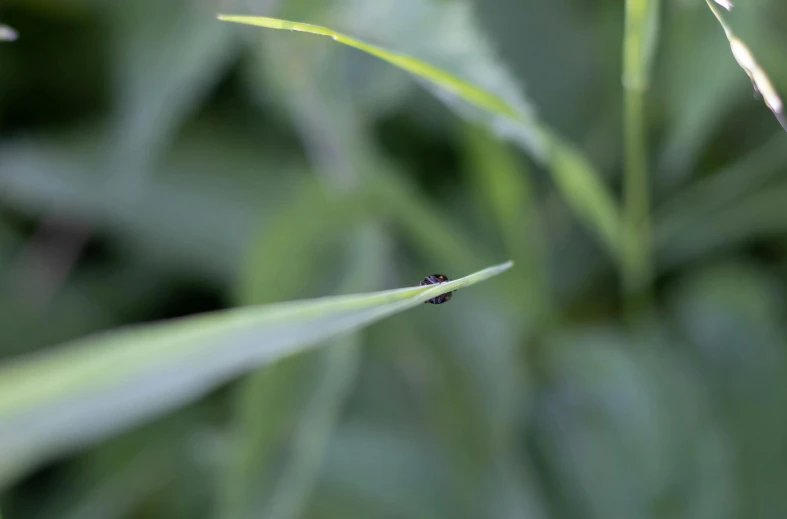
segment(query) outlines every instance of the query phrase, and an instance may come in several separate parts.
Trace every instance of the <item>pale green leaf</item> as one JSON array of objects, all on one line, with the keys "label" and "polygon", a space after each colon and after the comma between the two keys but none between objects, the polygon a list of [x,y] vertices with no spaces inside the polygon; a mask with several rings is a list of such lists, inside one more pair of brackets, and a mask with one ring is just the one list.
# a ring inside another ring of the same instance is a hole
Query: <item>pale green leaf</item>
[{"label": "pale green leaf", "polygon": [[437,295],[469,286],[509,269],[513,263],[507,262],[440,285],[406,288],[365,294],[341,296],[263,306],[240,308],[193,317],[133,327],[88,338],[3,365],[0,371],[0,483],[7,483],[10,478],[67,449],[90,442],[195,399],[239,374],[304,350],[309,346],[334,336],[358,329],[386,317],[420,305]]}]

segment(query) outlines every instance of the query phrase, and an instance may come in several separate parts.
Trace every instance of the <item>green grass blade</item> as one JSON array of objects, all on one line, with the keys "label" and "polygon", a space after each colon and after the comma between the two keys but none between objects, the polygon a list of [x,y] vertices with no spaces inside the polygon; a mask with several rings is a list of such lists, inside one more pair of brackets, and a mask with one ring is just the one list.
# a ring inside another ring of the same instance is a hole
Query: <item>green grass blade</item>
[{"label": "green grass blade", "polygon": [[[749,76],[756,93],[761,96],[766,105],[773,113],[785,131],[787,131],[787,115],[784,102],[774,86],[769,76],[762,68],[753,55],[747,44],[735,35],[719,9],[709,0],[705,0],[708,6],[722,27],[729,42],[734,57],[738,64],[745,72]],[[717,2],[728,10],[732,10],[732,4],[728,2]]]},{"label": "green grass blade", "polygon": [[417,76],[424,78],[446,89],[472,103],[495,113],[517,119],[521,118],[521,114],[513,109],[506,101],[495,95],[473,85],[469,84],[442,70],[412,57],[387,50],[361,41],[330,29],[314,25],[272,18],[255,16],[244,16],[218,15],[219,20],[268,28],[303,32],[327,36],[336,41],[375,56]]},{"label": "green grass blade", "polygon": [[318,342],[357,329],[415,306],[442,293],[469,286],[508,270],[513,263],[507,262],[437,286],[413,287],[365,294],[341,296],[263,306],[241,308],[124,329],[73,342],[53,351],[48,351],[0,366],[0,484],[59,452],[100,438],[199,397],[218,385],[254,368],[296,353]]},{"label": "green grass blade", "polygon": [[[368,53],[404,70],[452,95],[496,117],[482,121],[502,136],[516,143],[528,152],[539,163],[551,170],[557,186],[568,204],[582,221],[594,231],[615,257],[619,256],[620,228],[620,217],[617,205],[598,174],[586,159],[561,138],[529,114],[517,109],[503,98],[418,59],[364,42],[324,27],[266,17],[219,14],[219,20],[267,28],[302,32],[329,37],[333,40]],[[467,104],[460,107],[440,94],[440,99],[453,108],[466,108]],[[579,185],[575,187],[567,184],[567,180],[577,180]],[[466,110],[460,109],[459,113],[464,117],[470,117]],[[574,157],[570,162],[565,161],[566,157]]]}]

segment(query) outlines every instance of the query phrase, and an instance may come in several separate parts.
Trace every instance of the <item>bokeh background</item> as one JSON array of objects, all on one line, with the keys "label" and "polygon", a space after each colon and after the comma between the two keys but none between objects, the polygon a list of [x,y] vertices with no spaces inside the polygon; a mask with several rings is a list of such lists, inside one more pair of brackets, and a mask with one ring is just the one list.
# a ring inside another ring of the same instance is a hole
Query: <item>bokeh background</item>
[{"label": "bokeh background", "polygon": [[[7,358],[119,326],[242,305],[408,286],[435,272],[457,277],[511,258],[516,269],[458,294],[446,305],[418,308],[224,386],[201,401],[43,466],[0,494],[5,519],[30,518],[544,518],[782,518],[787,511],[787,137],[735,63],[721,29],[702,0],[664,0],[652,87],[646,99],[656,273],[651,312],[632,320],[621,292],[619,268],[591,231],[565,204],[549,175],[521,152],[453,113],[411,76],[369,56],[314,36],[217,23],[216,12],[276,16],[325,25],[452,70],[499,75],[521,91],[541,118],[586,154],[614,193],[620,193],[623,152],[621,65],[623,2],[606,0],[341,0],[8,0],[0,4],[0,20],[19,31],[18,41],[0,45],[0,356]],[[728,17],[782,92],[787,92],[787,6],[782,0],[749,0]]]}]

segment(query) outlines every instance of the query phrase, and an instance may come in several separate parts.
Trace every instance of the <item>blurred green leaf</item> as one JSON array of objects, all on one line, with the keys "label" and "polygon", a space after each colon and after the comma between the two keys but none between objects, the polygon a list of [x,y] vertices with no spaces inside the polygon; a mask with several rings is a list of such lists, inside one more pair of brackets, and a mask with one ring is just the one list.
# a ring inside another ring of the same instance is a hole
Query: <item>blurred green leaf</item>
[{"label": "blurred green leaf", "polygon": [[230,434],[231,442],[218,491],[216,516],[225,519],[251,516],[252,505],[259,503],[264,495],[263,486],[267,481],[265,471],[278,466],[276,455],[296,424],[305,391],[303,381],[314,367],[312,362],[304,362],[304,355],[280,360],[251,375],[239,387],[234,399],[235,415]]},{"label": "blurred green leaf", "polygon": [[360,340],[356,334],[347,338],[334,340],[330,345],[330,350],[325,352],[324,359],[320,366],[321,376],[317,382],[292,440],[292,452],[283,472],[277,481],[271,499],[261,507],[264,517],[272,519],[294,519],[302,515],[302,511],[307,508],[328,441],[334,428],[338,421],[342,407],[352,387],[359,362],[359,352]]},{"label": "blurred green leaf", "polygon": [[[439,87],[441,93],[449,95],[437,95],[452,106],[458,106],[462,115],[467,116],[465,105],[480,108],[496,118],[486,122],[498,133],[513,140],[526,149],[540,162],[549,166],[555,178],[557,186],[564,195],[569,206],[576,211],[581,220],[596,232],[613,255],[617,256],[620,224],[617,207],[612,197],[589,162],[576,150],[553,132],[539,124],[524,107],[515,105],[499,96],[413,57],[374,46],[324,27],[266,17],[219,15],[220,20],[269,28],[298,31],[327,36],[339,42],[366,52],[411,73],[415,76]],[[456,105],[454,97],[466,104]]]},{"label": "blurred green leaf", "polygon": [[560,333],[549,339],[544,352],[544,369],[548,379],[536,405],[533,424],[538,454],[546,468],[547,484],[552,493],[552,500],[561,516],[595,518],[680,516],[680,512],[699,496],[684,493],[673,485],[675,474],[685,474],[687,487],[693,484],[692,474],[698,462],[695,447],[707,427],[708,414],[685,362],[668,354],[667,345],[656,332],[636,339],[626,337],[615,329],[600,328],[588,330],[577,329]]},{"label": "blurred green leaf", "polygon": [[510,268],[510,262],[441,285],[386,291],[366,295],[344,296],[256,308],[250,307],[134,328],[78,341],[51,353],[5,365],[0,372],[0,452],[4,463],[0,467],[0,476],[3,483],[21,471],[69,447],[99,438],[142,419],[202,395],[219,384],[250,368],[297,352],[319,340],[352,330],[415,306],[444,292],[472,285]]},{"label": "blurred green leaf", "polygon": [[114,45],[115,81],[117,85],[116,116],[111,130],[110,155],[109,159],[115,167],[107,170],[109,180],[116,191],[111,194],[123,201],[130,196],[140,196],[144,191],[143,185],[152,173],[153,162],[166,149],[179,125],[189,116],[208,94],[235,55],[236,49],[231,32],[213,23],[208,11],[192,8],[192,2],[181,0],[158,2],[154,0],[142,0],[116,4],[109,7],[116,28]]},{"label": "blurred green leaf", "polygon": [[[237,410],[237,426],[231,451],[231,460],[220,495],[219,517],[226,519],[262,516],[275,519],[293,517],[308,504],[322,461],[325,447],[355,378],[359,356],[360,336],[354,335],[331,341],[330,347],[315,358],[304,356],[286,360],[253,373],[241,387]],[[358,231],[347,255],[350,256],[340,289],[344,291],[366,287],[379,278],[379,255],[384,251],[376,242],[377,233]],[[275,231],[265,233],[250,257],[260,259],[258,269],[266,269],[269,265],[265,244],[303,246],[315,237],[307,231],[311,227],[304,219],[292,218],[283,225],[291,231],[285,238]],[[305,262],[292,262],[275,271],[276,275],[300,277],[314,269],[314,262],[321,260],[319,255],[307,252]],[[273,295],[298,292],[287,285],[260,283],[258,287],[270,287],[266,290],[248,292],[247,301],[266,300]],[[345,225],[327,215],[324,223],[332,222],[346,229]],[[249,275],[259,282],[262,276],[249,267]],[[269,409],[270,413],[260,414],[260,409]],[[330,232],[332,228],[328,225],[323,231]],[[287,453],[274,456],[283,449]]]},{"label": "blurred green leaf", "polygon": [[[242,290],[247,294],[256,287],[268,291],[286,287],[307,286],[306,279],[320,270],[299,268],[310,262],[309,251],[327,251],[323,246],[343,230],[338,221],[351,222],[374,218],[393,222],[410,243],[450,271],[472,270],[493,261],[491,251],[422,193],[394,157],[389,157],[369,138],[368,115],[359,109],[348,95],[348,89],[353,82],[341,66],[340,53],[315,44],[314,40],[302,39],[285,46],[279,39],[265,38],[264,53],[254,46],[253,53],[264,66],[267,83],[255,85],[262,90],[271,82],[278,90],[281,105],[288,106],[323,186],[319,193],[301,193],[286,212],[287,218],[275,221],[266,240],[256,242],[253,254],[261,256],[259,260],[252,260],[246,271],[250,275]],[[295,255],[276,258],[261,252],[275,243],[284,243]],[[279,269],[300,271],[297,276],[284,277],[273,274]],[[254,268],[259,262],[276,264],[274,269]],[[304,68],[290,68],[282,65],[297,61]]]},{"label": "blurred green leaf", "polygon": [[[30,285],[30,274],[19,272],[6,281],[0,293],[0,355],[11,356],[119,326],[129,318],[146,318],[150,312],[160,306],[167,293],[175,288],[170,279],[159,271],[142,265],[117,263],[113,269],[97,268],[73,273],[70,280],[49,303],[43,306],[36,301],[34,291]],[[41,326],[41,322],[46,322],[47,326]],[[24,265],[16,265],[19,270]]]},{"label": "blurred green leaf", "polygon": [[205,439],[207,416],[203,409],[192,407],[176,413],[150,425],[120,436],[104,443],[73,465],[63,477],[68,483],[60,495],[49,495],[39,512],[40,517],[58,517],[62,519],[106,519],[127,517],[158,493],[171,492],[178,486],[185,483],[184,474],[192,473],[195,478],[188,480],[188,484],[205,486],[197,480],[206,474],[190,454]]},{"label": "blurred green leaf", "polygon": [[695,221],[701,221],[716,211],[730,208],[778,177],[787,159],[787,148],[784,134],[780,132],[773,137],[750,152],[743,155],[740,159],[689,185],[663,202],[657,209],[655,217],[656,225],[661,233],[670,233],[679,232],[680,228]]},{"label": "blurred green leaf", "polygon": [[787,185],[777,185],[753,194],[737,202],[731,207],[720,207],[707,213],[701,218],[695,218],[678,220],[682,226],[666,225],[675,221],[664,221],[664,227],[657,228],[656,236],[659,253],[659,262],[662,269],[670,270],[743,244],[749,244],[759,239],[784,235],[787,224],[787,214],[784,210],[787,199]]},{"label": "blurred green leaf", "polygon": [[451,475],[448,467],[441,463],[441,458],[437,450],[430,448],[416,437],[359,423],[342,426],[331,442],[326,462],[322,472],[323,489],[357,496],[356,500],[393,517],[433,518],[438,517],[456,517],[462,513],[449,491],[448,481]]},{"label": "blurred green leaf", "polygon": [[5,206],[32,214],[55,210],[59,214],[91,224],[96,232],[108,234],[138,259],[183,273],[200,275],[217,282],[233,279],[255,222],[272,217],[287,200],[277,194],[297,187],[304,177],[305,169],[301,161],[284,158],[281,152],[259,145],[260,136],[232,125],[234,118],[214,114],[186,127],[154,168],[152,176],[130,204],[113,204],[111,193],[102,179],[107,174],[101,149],[105,127],[90,127],[65,133],[58,132],[30,138],[7,139],[0,147],[0,200]]},{"label": "blurred green leaf", "polygon": [[[259,304],[272,302],[278,299],[315,296],[314,287],[327,282],[315,275],[314,262],[318,260],[318,254],[324,257],[346,236],[347,228],[371,213],[368,202],[362,197],[350,194],[342,195],[329,195],[324,189],[312,182],[307,182],[299,189],[276,219],[269,222],[247,252],[246,259],[239,276],[236,299],[244,304]],[[327,289],[335,289],[337,284],[329,279]]]},{"label": "blurred green leaf", "polygon": [[773,411],[787,407],[787,328],[784,324],[785,304],[780,280],[751,265],[738,263],[720,265],[688,277],[680,283],[673,297],[672,315],[697,361],[698,370],[709,390],[715,415],[724,425],[731,481],[728,500],[733,509],[727,512],[729,517],[770,517],[780,515],[787,503],[782,483],[787,479],[787,469],[783,461],[787,455],[787,420],[784,414]]},{"label": "blurred green leaf", "polygon": [[553,146],[550,162],[554,179],[566,202],[583,221],[591,221],[597,233],[603,238],[603,242],[611,249],[615,258],[619,254],[620,222],[619,214],[613,209],[614,203],[611,197],[602,184],[598,183],[596,175],[593,171],[592,166],[582,154],[567,143]]},{"label": "blurred green leaf", "polygon": [[549,274],[546,263],[546,239],[539,231],[539,215],[537,211],[535,188],[530,172],[519,161],[511,149],[502,142],[480,129],[468,125],[464,141],[469,164],[467,169],[473,185],[477,187],[484,202],[484,209],[492,214],[495,220],[495,227],[502,236],[507,253],[518,265],[517,277],[520,285],[514,291],[522,300],[521,306],[532,309],[535,315],[547,315],[551,309],[548,287]]},{"label": "blurred green leaf", "polygon": [[740,81],[740,70],[722,47],[717,23],[707,12],[704,5],[692,4],[665,10],[663,51],[659,53],[659,68],[662,73],[656,75],[651,97],[659,100],[667,116],[668,131],[659,153],[657,174],[653,175],[654,186],[657,190],[672,191],[697,172],[698,162],[712,137],[723,129],[725,115],[742,101],[747,99],[745,80]]}]

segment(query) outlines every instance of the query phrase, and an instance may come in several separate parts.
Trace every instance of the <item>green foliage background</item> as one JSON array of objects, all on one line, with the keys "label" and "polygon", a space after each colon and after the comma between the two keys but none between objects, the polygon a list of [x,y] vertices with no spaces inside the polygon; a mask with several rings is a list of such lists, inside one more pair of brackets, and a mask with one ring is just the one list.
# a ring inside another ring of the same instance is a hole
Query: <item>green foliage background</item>
[{"label": "green foliage background", "polygon": [[[605,0],[221,0],[136,0],[132,2],[17,0],[0,4],[0,20],[20,33],[17,42],[0,44],[0,355],[3,361],[100,330],[230,307],[415,285],[424,275],[441,272],[456,278],[511,257],[515,269],[455,296],[448,305],[420,307],[222,386],[198,402],[57,458],[0,491],[3,518],[472,518],[773,518],[787,510],[787,137],[736,64],[720,27],[703,1],[664,0],[650,32],[655,51],[643,113],[651,210],[644,206],[652,234],[628,232],[622,256],[614,240],[627,209],[625,154],[632,135],[624,126],[624,2]],[[322,25],[422,60],[496,94],[522,115],[527,124],[512,126],[366,54],[315,36],[217,22],[217,12],[273,16]],[[780,91],[787,92],[787,6],[779,0],[755,0],[738,5],[727,20],[749,45]],[[648,264],[647,289],[633,297],[627,269]]]}]

